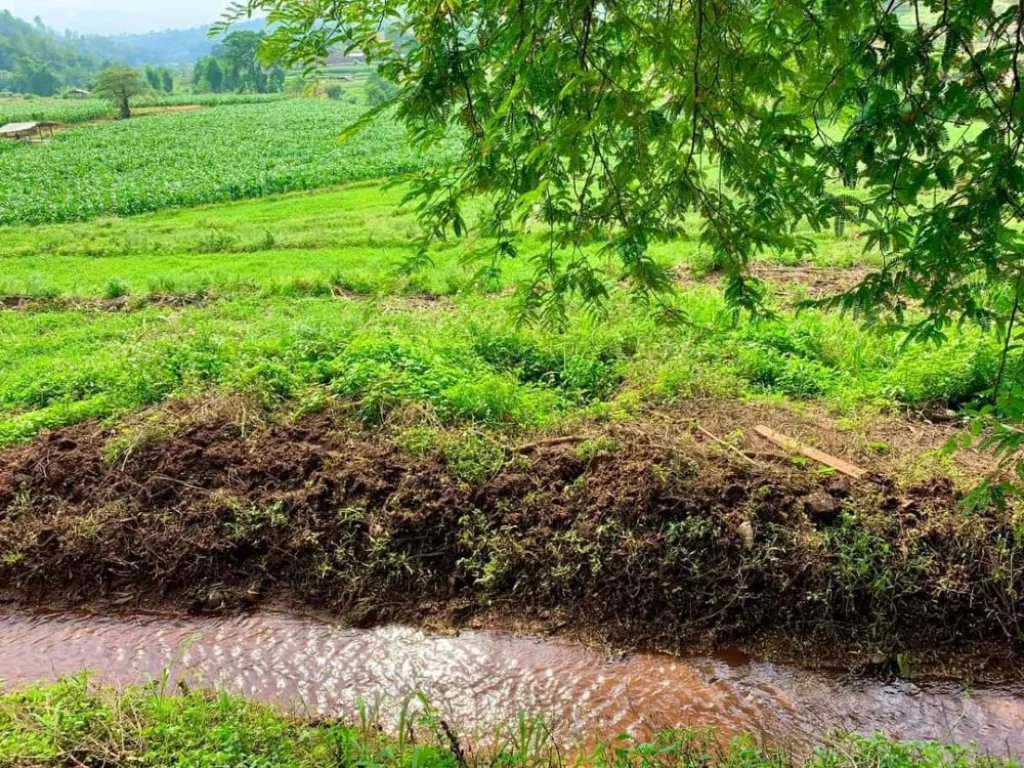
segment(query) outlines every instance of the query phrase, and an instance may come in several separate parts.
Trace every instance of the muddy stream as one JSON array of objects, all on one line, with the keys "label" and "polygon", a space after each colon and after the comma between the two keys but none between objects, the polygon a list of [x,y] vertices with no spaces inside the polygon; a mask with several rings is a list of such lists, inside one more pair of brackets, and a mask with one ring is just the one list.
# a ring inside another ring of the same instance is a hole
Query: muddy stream
[{"label": "muddy stream", "polygon": [[1024,689],[1004,687],[970,689],[950,682],[880,681],[730,657],[678,658],[640,654],[616,658],[567,642],[468,631],[456,636],[431,636],[408,628],[348,629],[315,619],[272,613],[230,618],[106,617],[70,615],[0,615],[0,676],[8,687],[88,670],[112,684],[142,683],[169,668],[172,680],[244,694],[310,715],[353,717],[360,698],[388,725],[411,692],[422,691],[445,716],[466,732],[489,733],[497,723],[512,724],[520,711],[543,716],[563,744],[585,737],[611,738],[627,730],[640,738],[659,728],[716,725],[724,736],[747,731],[770,743],[805,747],[835,730],[966,743],[974,741],[987,752],[1024,754]]}]

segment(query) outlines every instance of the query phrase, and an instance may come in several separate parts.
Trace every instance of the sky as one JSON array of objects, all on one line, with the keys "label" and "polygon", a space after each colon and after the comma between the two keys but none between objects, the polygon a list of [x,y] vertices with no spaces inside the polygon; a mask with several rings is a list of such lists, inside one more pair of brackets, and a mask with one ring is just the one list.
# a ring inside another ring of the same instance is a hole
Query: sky
[{"label": "sky", "polygon": [[77,32],[102,34],[139,33],[165,29],[191,27],[210,23],[218,19],[231,0],[0,0],[0,9],[7,9],[14,15],[29,21],[39,15],[46,25],[60,32],[69,29]]}]

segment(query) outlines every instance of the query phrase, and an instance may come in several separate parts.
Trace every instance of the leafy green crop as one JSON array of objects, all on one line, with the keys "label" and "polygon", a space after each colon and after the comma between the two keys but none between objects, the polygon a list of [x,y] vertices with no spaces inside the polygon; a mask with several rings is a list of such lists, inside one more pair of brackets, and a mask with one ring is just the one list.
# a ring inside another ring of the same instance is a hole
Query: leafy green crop
[{"label": "leafy green crop", "polygon": [[130,215],[160,209],[262,196],[271,193],[318,188],[356,180],[388,177],[416,170],[438,159],[408,147],[403,126],[383,115],[370,130],[343,145],[337,140],[342,129],[360,115],[360,107],[346,103],[303,100],[223,107],[215,110],[173,113],[122,122],[113,122],[63,133],[44,145],[20,144],[0,152],[0,224],[34,224],[88,219],[103,215]]},{"label": "leafy green crop", "polygon": [[0,100],[0,125],[12,122],[49,121],[64,123],[81,123],[109,116],[112,112],[110,103],[101,99],[70,100],[45,98],[33,98],[29,99],[18,99]]},{"label": "leafy green crop", "polygon": [[[95,98],[77,100],[57,98],[31,98],[0,99],[0,125],[11,122],[50,121],[68,124],[82,123],[109,117],[114,114],[109,101]],[[219,93],[191,94],[187,93],[171,94],[152,92],[133,99],[133,105],[142,108],[195,105],[208,107],[280,101],[288,97],[283,94]]]}]

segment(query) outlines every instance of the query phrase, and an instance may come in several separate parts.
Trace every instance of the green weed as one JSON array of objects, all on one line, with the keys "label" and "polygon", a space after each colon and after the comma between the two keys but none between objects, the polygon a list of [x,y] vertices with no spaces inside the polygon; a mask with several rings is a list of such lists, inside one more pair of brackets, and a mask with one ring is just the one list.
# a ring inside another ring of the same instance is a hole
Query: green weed
[{"label": "green weed", "polygon": [[[84,676],[0,696],[0,766],[128,765],[259,766],[282,768],[315,768],[344,765],[384,768],[552,768],[566,764],[564,754],[550,737],[550,730],[538,719],[523,715],[495,731],[493,740],[472,750],[455,750],[449,726],[442,726],[430,703],[421,697],[400,707],[398,735],[390,735],[378,726],[378,716],[363,702],[356,724],[312,723],[284,716],[271,708],[221,694],[187,692],[176,696],[166,695],[167,676],[148,687],[115,691],[92,686]],[[782,751],[769,751],[755,745],[754,738],[740,737],[725,745],[710,729],[657,732],[649,741],[635,741],[626,735],[580,752],[573,764],[610,768],[654,765],[658,768],[706,768],[715,764],[732,768],[860,768],[867,765],[891,768],[1020,768],[1012,759],[979,756],[974,750],[928,742],[896,742],[880,736],[865,738],[841,735],[803,759]]]}]

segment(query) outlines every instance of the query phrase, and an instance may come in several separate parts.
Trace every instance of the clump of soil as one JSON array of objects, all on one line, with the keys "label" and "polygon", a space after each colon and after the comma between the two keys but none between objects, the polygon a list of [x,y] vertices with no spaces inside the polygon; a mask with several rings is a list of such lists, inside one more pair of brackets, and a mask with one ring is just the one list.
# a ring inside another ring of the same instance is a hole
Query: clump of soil
[{"label": "clump of soil", "polygon": [[410,457],[385,437],[321,414],[248,432],[233,417],[209,413],[200,418],[184,418],[129,442],[94,423],[63,430],[0,453],[0,591],[20,602],[73,605],[101,602],[137,607],[169,602],[196,610],[252,607],[272,601],[340,613],[354,623],[435,620],[467,624],[494,613],[572,628],[630,647],[673,649],[744,642],[777,635],[887,653],[963,648],[984,641],[1016,654],[1022,650],[1021,600],[1024,589],[1024,544],[1008,512],[960,513],[953,483],[939,479],[899,491],[887,482],[861,482],[746,463],[698,440],[667,442],[654,430],[611,426],[600,451],[574,441],[542,440],[509,454],[498,474],[477,487],[457,480],[439,456]]}]

